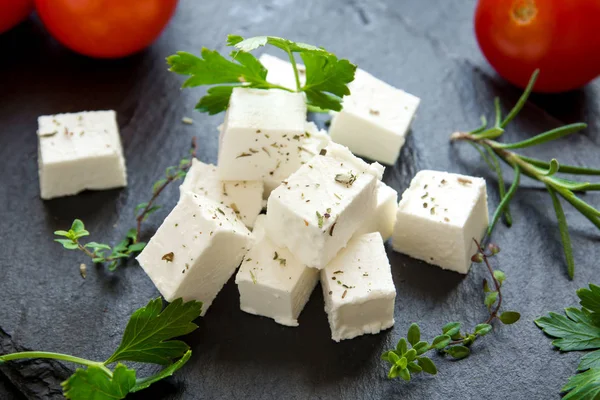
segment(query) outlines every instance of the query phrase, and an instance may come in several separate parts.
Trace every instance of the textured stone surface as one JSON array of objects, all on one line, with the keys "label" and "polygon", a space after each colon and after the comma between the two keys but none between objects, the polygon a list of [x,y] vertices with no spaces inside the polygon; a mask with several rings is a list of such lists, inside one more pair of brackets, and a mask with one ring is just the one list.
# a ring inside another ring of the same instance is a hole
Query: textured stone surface
[{"label": "textured stone surface", "polygon": [[[105,359],[118,342],[129,314],[158,293],[148,278],[134,265],[113,273],[88,265],[88,279],[79,277],[79,263],[86,260],[77,253],[63,251],[52,239],[52,231],[67,227],[75,216],[83,219],[97,241],[116,241],[132,224],[133,206],[147,198],[152,183],[187,151],[192,134],[199,136],[201,161],[216,163],[216,129],[224,116],[203,116],[191,110],[203,90],[179,90],[181,79],[167,72],[163,58],[177,50],[198,51],[201,46],[223,49],[226,34],[273,34],[320,45],[352,60],[371,73],[422,98],[422,104],[398,164],[386,172],[385,181],[401,193],[417,170],[427,168],[484,176],[489,181],[490,207],[498,204],[494,178],[470,146],[448,144],[449,133],[477,126],[480,114],[492,115],[494,95],[500,95],[505,109],[513,105],[521,92],[498,78],[479,53],[472,32],[473,0],[414,1],[404,0],[259,0],[252,7],[241,1],[200,2],[184,0],[170,27],[153,47],[138,55],[119,61],[95,61],[69,53],[48,37],[36,21],[30,21],[0,38],[0,170],[2,174],[0,189],[0,353],[23,349],[60,351],[95,359]],[[512,327],[503,327],[474,346],[472,357],[458,363],[436,357],[438,376],[420,376],[409,384],[388,381],[379,354],[398,340],[412,321],[420,321],[425,336],[431,339],[448,320],[462,320],[469,328],[485,317],[480,286],[485,271],[474,268],[466,278],[390,252],[396,289],[396,326],[390,331],[337,344],[331,341],[320,289],[315,291],[294,330],[239,311],[238,291],[231,279],[189,340],[195,356],[177,376],[131,398],[158,399],[284,398],[289,399],[376,399],[398,397],[405,399],[559,399],[559,389],[576,367],[579,354],[558,354],[531,321],[548,310],[558,310],[576,302],[575,289],[597,279],[597,261],[600,255],[599,232],[573,209],[565,207],[573,238],[578,271],[573,282],[567,280],[550,198],[533,182],[526,179],[513,202],[514,228],[498,227],[494,240],[504,249],[498,260],[509,277],[504,291],[507,307],[522,312],[522,321]],[[39,199],[37,174],[36,123],[37,115],[86,110],[117,109],[131,183],[127,189],[99,192],[44,202]],[[527,152],[545,158],[559,155],[561,162],[599,164],[600,84],[596,82],[581,90],[558,96],[535,96],[506,134],[507,139],[520,139],[560,124],[583,120],[591,126],[582,134]],[[30,399],[60,399],[60,382],[74,366],[45,361],[32,361],[0,366],[2,375]],[[147,235],[175,203],[179,191],[174,185],[161,201],[169,206],[149,221]],[[585,199],[600,207],[600,196],[592,194]],[[181,124],[182,116],[194,117],[194,125]],[[0,399],[15,397],[1,389]]]}]

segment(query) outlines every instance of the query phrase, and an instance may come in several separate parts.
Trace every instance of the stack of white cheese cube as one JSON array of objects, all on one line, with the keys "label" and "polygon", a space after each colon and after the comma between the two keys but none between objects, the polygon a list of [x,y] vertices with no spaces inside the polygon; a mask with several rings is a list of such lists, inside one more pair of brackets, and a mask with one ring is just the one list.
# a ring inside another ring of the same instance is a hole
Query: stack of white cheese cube
[{"label": "stack of white cheese cube", "polygon": [[[441,267],[467,274],[476,246],[473,239],[481,239],[488,223],[486,186],[484,179],[433,171],[420,171],[398,203],[397,192],[382,182],[383,167],[377,163],[370,164],[354,156],[353,152],[389,164],[396,160],[419,100],[359,70],[350,95],[344,99],[344,111],[334,115],[330,137],[350,147],[338,144],[306,119],[305,95],[283,91],[234,88],[220,133],[218,167],[194,159],[182,185],[179,201],[137,259],[166,300],[202,300],[204,316],[225,283],[238,271],[235,280],[239,289],[241,310],[270,318],[283,325],[297,326],[299,315],[320,280],[333,340],[338,341],[387,329],[393,325],[396,292],[383,242],[392,237],[393,249]],[[126,185],[125,163],[114,111],[40,116],[38,133],[41,195],[43,199],[73,194],[86,189],[103,189]],[[260,59],[269,69],[268,79],[283,86],[292,85],[290,63],[265,55]],[[267,213],[260,216],[267,198]]]},{"label": "stack of white cheese cube", "polygon": [[[397,207],[397,193],[381,182],[383,167],[376,163],[369,164],[356,157],[345,147],[331,142],[328,136],[306,121],[305,95],[283,91],[235,88],[220,133],[218,166],[207,165],[195,159],[181,188],[181,199],[138,257],[138,261],[168,301],[180,297],[202,301],[204,314],[220,290],[242,263],[236,278],[240,294],[241,310],[270,318],[283,325],[297,326],[299,316],[317,283],[321,280],[333,338],[337,341],[389,328],[394,322],[394,301],[396,293],[383,241],[391,236]],[[266,215],[259,216],[263,195],[268,199]]]}]

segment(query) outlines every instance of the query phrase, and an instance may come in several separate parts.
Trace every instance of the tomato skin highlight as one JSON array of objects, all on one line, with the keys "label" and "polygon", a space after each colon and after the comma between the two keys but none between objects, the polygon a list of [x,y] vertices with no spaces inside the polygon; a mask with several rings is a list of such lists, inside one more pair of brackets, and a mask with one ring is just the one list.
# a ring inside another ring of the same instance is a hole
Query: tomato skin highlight
[{"label": "tomato skin highlight", "polygon": [[34,8],[34,0],[0,0],[0,34],[9,30],[24,20],[30,15]]},{"label": "tomato skin highlight", "polygon": [[64,45],[74,51],[94,58],[120,58],[137,52],[143,49],[153,42],[161,33],[173,15],[179,0],[35,0],[36,9],[42,21],[52,36]]},{"label": "tomato skin highlight", "polygon": [[488,61],[502,77],[519,87],[524,88],[535,69],[540,68],[540,74],[534,90],[538,92],[562,92],[579,88],[600,75],[600,0],[479,0],[475,13],[474,23],[477,40],[484,55]]}]

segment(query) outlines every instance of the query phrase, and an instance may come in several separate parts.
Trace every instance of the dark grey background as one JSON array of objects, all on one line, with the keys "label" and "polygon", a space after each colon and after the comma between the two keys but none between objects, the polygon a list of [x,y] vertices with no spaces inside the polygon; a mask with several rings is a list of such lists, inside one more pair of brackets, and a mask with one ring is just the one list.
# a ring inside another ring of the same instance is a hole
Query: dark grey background
[{"label": "dark grey background", "polygon": [[[79,276],[79,263],[88,261],[78,253],[66,251],[53,241],[53,230],[67,228],[75,216],[85,220],[94,240],[116,242],[133,224],[133,206],[148,198],[151,183],[187,152],[191,136],[199,137],[199,159],[216,163],[217,127],[224,115],[210,117],[192,111],[203,90],[178,90],[182,79],[168,72],[163,59],[177,50],[199,51],[202,46],[223,50],[227,33],[246,35],[270,34],[321,45],[392,84],[420,97],[423,101],[398,165],[387,170],[385,180],[401,193],[417,170],[431,168],[487,177],[491,209],[497,204],[496,181],[471,147],[447,143],[452,131],[476,127],[480,114],[492,115],[494,95],[500,95],[505,110],[513,105],[521,91],[503,82],[483,60],[472,31],[473,0],[403,1],[314,0],[202,1],[184,0],[166,32],[149,50],[124,60],[98,61],[74,55],[49,38],[35,19],[0,37],[0,336],[0,353],[29,349],[65,352],[93,359],[105,359],[117,345],[129,314],[158,293],[141,269],[132,264],[113,273],[90,265],[86,281]],[[550,198],[536,183],[526,179],[513,202],[514,228],[498,227],[494,239],[503,249],[497,261],[508,276],[504,291],[506,308],[520,311],[523,317],[516,326],[500,327],[473,347],[473,356],[457,363],[434,356],[440,374],[416,377],[412,382],[388,381],[379,354],[395,343],[413,321],[419,321],[426,338],[433,338],[444,323],[456,319],[471,327],[486,317],[480,285],[485,272],[476,266],[466,278],[390,252],[397,292],[395,329],[337,344],[331,341],[320,289],[316,290],[294,330],[241,312],[233,278],[219,295],[207,316],[199,321],[200,329],[185,339],[193,346],[193,358],[177,376],[135,396],[141,399],[267,399],[274,398],[297,399],[546,399],[559,398],[559,389],[575,370],[579,354],[558,354],[532,322],[538,315],[576,303],[575,290],[594,280],[598,283],[599,235],[594,226],[566,205],[578,268],[574,282],[567,279]],[[129,174],[128,189],[90,193],[45,202],[40,200],[37,173],[36,119],[38,115],[85,110],[117,109]],[[581,90],[558,96],[536,96],[506,133],[506,139],[521,139],[562,124],[582,120],[591,125],[584,133],[527,152],[546,159],[557,155],[562,162],[599,165],[600,85],[598,81]],[[60,383],[74,366],[44,361],[27,361],[1,366],[0,398],[60,399]],[[175,185],[159,200],[168,207],[149,221],[145,235],[149,236],[176,201],[178,191]],[[600,196],[588,195],[586,200],[600,207]],[[194,117],[194,126],[180,123],[183,116]]]}]

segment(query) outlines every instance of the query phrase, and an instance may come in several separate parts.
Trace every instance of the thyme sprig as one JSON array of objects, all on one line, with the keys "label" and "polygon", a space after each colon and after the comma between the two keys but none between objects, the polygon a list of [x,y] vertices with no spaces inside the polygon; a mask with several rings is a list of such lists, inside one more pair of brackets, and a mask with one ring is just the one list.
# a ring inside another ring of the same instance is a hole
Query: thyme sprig
[{"label": "thyme sprig", "polygon": [[[575,265],[570,237],[566,218],[559,197],[561,197],[574,207],[600,230],[600,211],[578,197],[575,193],[600,190],[600,183],[592,183],[585,181],[576,181],[557,177],[558,172],[580,175],[600,175],[599,169],[560,164],[555,158],[548,162],[518,154],[510,150],[527,148],[552,141],[580,131],[588,126],[584,123],[574,123],[547,131],[525,140],[513,143],[502,143],[495,140],[503,134],[507,126],[518,114],[525,104],[533,88],[539,72],[536,70],[532,76],[527,87],[517,103],[503,120],[499,99],[495,98],[495,122],[492,127],[488,127],[486,119],[482,116],[482,126],[469,132],[456,132],[451,135],[451,141],[465,141],[474,146],[491,169],[495,171],[498,177],[500,201],[487,231],[487,237],[491,235],[502,214],[507,225],[511,227],[512,221],[509,205],[519,185],[522,174],[543,183],[551,198],[557,219],[567,265],[567,272],[570,279],[574,277]],[[501,160],[513,168],[514,174],[513,181],[507,191],[498,160]]]},{"label": "thyme sprig", "polygon": [[499,247],[490,243],[485,251],[480,243],[475,240],[477,247],[477,253],[471,258],[474,263],[483,263],[489,271],[492,287],[485,278],[482,285],[485,296],[484,303],[488,309],[489,315],[485,321],[475,326],[472,332],[461,332],[461,322],[450,322],[442,327],[442,334],[435,337],[431,343],[421,340],[421,333],[418,324],[412,323],[408,330],[407,337],[400,339],[395,349],[384,352],[380,358],[391,365],[387,376],[391,379],[399,377],[406,381],[410,380],[412,375],[423,372],[433,375],[437,374],[437,367],[431,359],[423,355],[432,350],[436,350],[443,355],[448,355],[458,360],[470,356],[470,347],[475,341],[492,331],[494,321],[499,321],[504,324],[512,324],[520,320],[520,314],[515,311],[508,311],[500,312],[503,303],[502,288],[506,276],[502,271],[493,269],[489,260],[500,252]]},{"label": "thyme sprig", "polygon": [[130,258],[143,250],[147,243],[139,241],[143,223],[150,215],[162,207],[155,204],[158,197],[170,183],[184,178],[192,164],[192,160],[196,155],[197,145],[195,136],[192,140],[189,158],[182,159],[177,166],[167,167],[165,177],[155,182],[152,188],[152,195],[149,201],[138,204],[135,208],[136,227],[128,230],[126,237],[113,247],[105,243],[89,242],[84,244],[80,242],[81,238],[90,235],[81,219],[75,219],[68,231],[62,230],[55,231],[54,235],[62,237],[54,240],[63,245],[64,249],[81,251],[91,259],[93,263],[108,263],[109,271],[113,271],[119,266],[119,260]]}]

